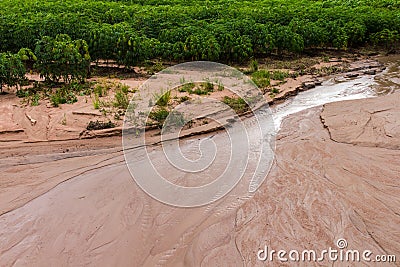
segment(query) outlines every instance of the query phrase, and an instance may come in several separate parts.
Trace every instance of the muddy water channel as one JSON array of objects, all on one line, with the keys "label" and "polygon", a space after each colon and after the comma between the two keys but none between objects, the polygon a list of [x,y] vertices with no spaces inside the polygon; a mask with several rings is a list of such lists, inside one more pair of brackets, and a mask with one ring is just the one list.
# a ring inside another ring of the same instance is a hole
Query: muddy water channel
[{"label": "muddy water channel", "polygon": [[322,85],[310,90],[300,93],[295,97],[289,99],[283,103],[272,107],[273,114],[276,127],[279,129],[283,118],[306,109],[322,105],[328,103],[340,101],[373,97],[392,93],[400,88],[400,59],[399,55],[394,57],[386,57],[381,59],[381,62],[387,66],[384,71],[375,75],[362,75],[351,78],[347,78],[342,75],[330,78],[322,83]]}]

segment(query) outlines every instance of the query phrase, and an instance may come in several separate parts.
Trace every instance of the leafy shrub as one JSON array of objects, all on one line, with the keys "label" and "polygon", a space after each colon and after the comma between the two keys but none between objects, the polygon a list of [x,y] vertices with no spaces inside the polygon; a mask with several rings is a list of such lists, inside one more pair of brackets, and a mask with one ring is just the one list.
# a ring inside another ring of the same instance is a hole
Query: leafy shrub
[{"label": "leafy shrub", "polygon": [[94,109],[98,109],[100,108],[100,104],[99,97],[96,93],[94,96],[93,103],[93,107]]},{"label": "leafy shrub", "polygon": [[195,86],[195,84],[193,83],[187,83],[183,85],[177,90],[180,92],[186,92],[190,93]]},{"label": "leafy shrub", "polygon": [[270,78],[270,72],[267,70],[257,70],[259,71],[255,71],[252,75],[253,78]]},{"label": "leafy shrub", "polygon": [[170,101],[171,97],[171,90],[170,92],[169,90],[165,92],[161,91],[160,94],[155,94],[154,96],[156,103],[157,106],[162,107],[166,107]]},{"label": "leafy shrub", "polygon": [[277,88],[272,88],[271,91],[272,94],[277,94],[281,91]]},{"label": "leafy shrub", "polygon": [[160,108],[160,109],[153,110],[150,112],[148,117],[153,120],[157,122],[158,123],[158,127],[161,128],[164,123],[170,112],[164,108]]},{"label": "leafy shrub", "polygon": [[102,97],[106,95],[108,93],[106,89],[107,88],[105,88],[99,84],[96,84],[93,90],[95,95],[99,96],[97,97]]},{"label": "leafy shrub", "polygon": [[169,129],[165,129],[165,130],[169,130],[172,128],[184,126],[186,122],[183,113],[177,111],[173,111],[171,112],[165,109],[166,108],[161,108],[159,109],[154,110],[149,114],[149,118],[157,122],[157,126],[161,129],[164,125]]},{"label": "leafy shrub", "polygon": [[271,78],[274,80],[279,80],[283,81],[285,78],[289,77],[289,73],[287,72],[277,71],[273,71],[271,75]]},{"label": "leafy shrub", "polygon": [[252,73],[256,71],[258,71],[258,61],[256,60],[251,60],[250,63],[250,72]]},{"label": "leafy shrub", "polygon": [[94,93],[98,95],[100,97],[106,96],[110,90],[116,88],[120,88],[122,85],[120,83],[107,79],[98,79],[95,84],[93,89]]},{"label": "leafy shrub", "polygon": [[33,96],[43,90],[43,89],[40,83],[36,82],[34,82],[33,85],[33,87],[23,88],[19,90],[16,92],[16,96],[20,98],[29,97]]},{"label": "leafy shrub", "polygon": [[58,88],[55,93],[50,96],[50,100],[51,104],[55,107],[57,107],[61,104],[72,104],[78,101],[76,95],[75,96],[74,92],[70,91],[65,88]]},{"label": "leafy shrub", "polygon": [[202,95],[207,95],[212,91],[205,88],[204,89],[201,87],[196,87],[195,89],[190,91],[189,93],[191,94]]},{"label": "leafy shrub", "polygon": [[264,88],[270,85],[270,72],[266,70],[258,70],[252,74],[252,80],[258,87],[263,88]]},{"label": "leafy shrub", "polygon": [[39,72],[41,77],[42,77],[49,81],[58,82],[62,79],[65,83],[69,83],[75,80],[84,81],[88,74],[88,70],[90,62],[90,58],[86,41],[80,39],[76,40],[72,40],[67,34],[58,34],[55,39],[48,36],[42,37],[36,44],[35,53],[38,59],[34,65],[34,66]]},{"label": "leafy shrub", "polygon": [[19,55],[18,54],[4,53],[0,53],[0,92],[2,92],[4,84],[10,87],[17,86],[18,90],[20,85],[25,79],[25,74],[26,70],[24,65]]},{"label": "leafy shrub", "polygon": [[0,51],[10,51],[14,52],[23,47],[34,48],[35,41],[46,35],[53,37],[60,33],[65,33],[76,39],[83,39],[88,42],[90,53],[93,59],[111,61],[130,66],[157,58],[169,60],[189,60],[193,59],[243,62],[255,56],[260,57],[267,56],[272,53],[291,52],[300,53],[307,48],[320,48],[333,47],[342,48],[359,46],[372,39],[372,35],[384,30],[399,31],[398,12],[400,5],[396,0],[373,0],[286,1],[282,0],[270,1],[192,1],[188,4],[180,0],[162,1],[57,1],[32,1],[15,0],[2,2],[2,16],[0,24]]},{"label": "leafy shrub", "polygon": [[214,86],[213,83],[207,80],[204,84],[203,82],[203,86],[205,89],[206,90],[210,92],[212,92],[214,90]]},{"label": "leafy shrub", "polygon": [[115,94],[114,108],[115,107],[122,109],[127,109],[129,105],[129,98],[127,92],[128,94],[128,91],[121,88],[119,90],[118,88]]},{"label": "leafy shrub", "polygon": [[165,68],[163,65],[162,61],[158,61],[158,59],[155,63],[147,62],[146,63],[147,74],[152,75],[161,71]]},{"label": "leafy shrub", "polygon": [[388,29],[385,29],[381,31],[376,33],[371,36],[371,39],[374,45],[383,44],[386,48],[387,49],[398,41],[400,40],[400,36],[398,32],[395,30],[392,31]]},{"label": "leafy shrub", "polygon": [[203,95],[208,95],[209,93],[214,91],[214,84],[209,81],[205,81],[207,82],[200,83],[200,84],[196,86],[194,83],[189,83],[182,86],[178,89],[181,92],[186,92],[190,94]]},{"label": "leafy shrub", "polygon": [[35,95],[34,93],[33,97],[32,95],[30,99],[31,106],[37,106],[39,105],[40,95],[36,93]]},{"label": "leafy shrub", "polygon": [[[27,64],[33,64],[37,59],[36,55],[30,50],[32,49],[26,48],[21,48],[18,52],[17,54],[21,60],[23,62]],[[26,68],[26,65],[25,66]]]},{"label": "leafy shrub", "polygon": [[240,114],[248,111],[250,108],[249,106],[243,98],[237,97],[239,98],[234,98],[226,96],[225,96],[222,102],[226,104],[230,107],[238,114]]}]

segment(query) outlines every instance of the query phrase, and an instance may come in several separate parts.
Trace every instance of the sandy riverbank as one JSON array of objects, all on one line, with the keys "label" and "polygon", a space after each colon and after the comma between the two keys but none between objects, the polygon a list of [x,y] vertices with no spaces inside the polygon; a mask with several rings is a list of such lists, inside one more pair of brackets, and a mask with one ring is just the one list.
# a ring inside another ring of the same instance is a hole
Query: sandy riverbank
[{"label": "sandy riverbank", "polygon": [[[48,99],[40,100],[39,105],[35,106],[25,103],[26,99],[19,98],[13,93],[0,96],[0,114],[0,147],[9,146],[11,142],[16,145],[20,143],[78,139],[121,135],[123,114],[119,119],[114,119],[114,112],[106,108],[97,109],[93,108],[94,95],[83,96],[77,95],[77,102],[73,104],[63,104],[58,107],[53,107]],[[285,62],[274,61],[261,63],[259,67],[271,70],[277,70],[292,73],[304,68],[307,70],[296,78],[286,78],[284,82],[271,80],[271,86],[278,89],[279,93],[272,95],[265,92],[266,101],[271,105],[282,102],[300,92],[314,87],[320,84],[331,71],[339,73],[335,76],[338,82],[347,77],[356,77],[362,75],[373,75],[380,72],[384,69],[383,65],[378,61],[378,57],[371,58],[364,56],[354,57],[346,56],[339,58],[332,57],[329,62],[324,62],[320,59],[307,58]],[[137,89],[146,79],[140,77],[124,79],[108,79],[112,83],[122,83],[128,85],[132,90]],[[86,129],[89,121],[112,121],[116,128],[90,131]],[[221,99],[225,96],[231,96],[231,92],[225,89],[221,92],[217,91],[210,94],[209,98]],[[99,101],[109,104],[113,101],[115,92],[111,90],[106,96],[100,97]],[[216,127],[211,124],[198,130],[198,132],[205,132]],[[30,80],[40,80],[38,75],[29,75]],[[93,80],[106,81],[102,78],[93,78]],[[129,97],[137,97],[135,93],[130,93]],[[177,98],[186,94],[176,93]],[[195,128],[190,132],[197,132]]]}]

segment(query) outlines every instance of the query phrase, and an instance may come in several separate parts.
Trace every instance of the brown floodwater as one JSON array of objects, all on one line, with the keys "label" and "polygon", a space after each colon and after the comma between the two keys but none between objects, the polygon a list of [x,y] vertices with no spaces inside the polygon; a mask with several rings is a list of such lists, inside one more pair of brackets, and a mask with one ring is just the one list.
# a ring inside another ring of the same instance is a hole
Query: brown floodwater
[{"label": "brown floodwater", "polygon": [[389,94],[399,89],[400,85],[400,55],[393,55],[389,56],[380,58],[380,62],[384,63],[387,67],[385,71],[381,74],[380,74],[375,77],[376,85],[374,88],[376,92],[380,95],[385,94]]}]

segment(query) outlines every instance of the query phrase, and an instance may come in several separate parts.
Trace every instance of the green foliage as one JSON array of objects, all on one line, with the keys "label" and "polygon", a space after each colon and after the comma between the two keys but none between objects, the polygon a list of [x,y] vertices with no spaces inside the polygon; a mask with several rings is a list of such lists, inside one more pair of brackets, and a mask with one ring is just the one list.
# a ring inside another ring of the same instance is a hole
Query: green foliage
[{"label": "green foliage", "polygon": [[288,72],[278,71],[273,71],[271,75],[271,78],[274,80],[278,80],[282,81],[286,78],[289,77],[289,73]]},{"label": "green foliage", "polygon": [[251,60],[250,63],[250,73],[252,73],[256,71],[258,71],[258,61],[256,60]]},{"label": "green foliage", "polygon": [[239,98],[234,98],[226,96],[225,96],[223,100],[223,103],[227,104],[230,107],[238,114],[241,114],[248,111],[250,109],[249,106],[243,98],[237,97]]},{"label": "green foliage", "polygon": [[122,109],[127,109],[129,105],[129,103],[128,90],[125,88],[127,87],[123,87],[116,90],[115,96],[114,107],[116,107]]},{"label": "green foliage", "polygon": [[18,52],[17,54],[20,58],[22,61],[26,61],[35,62],[37,59],[36,55],[33,53],[31,49],[27,48],[21,48]]},{"label": "green foliage", "polygon": [[205,90],[210,91],[208,92],[212,92],[214,90],[214,86],[213,83],[208,80],[206,82],[202,84]]},{"label": "green foliage", "polygon": [[262,69],[263,70],[259,70],[253,73],[252,76],[254,78],[270,78],[270,72],[268,70]]},{"label": "green foliage", "polygon": [[258,87],[263,88],[264,88],[270,85],[270,72],[266,70],[258,70],[252,74],[252,80]]},{"label": "green foliage", "polygon": [[371,36],[371,39],[374,44],[374,45],[383,44],[387,49],[392,46],[398,41],[400,40],[400,36],[398,32],[394,30],[395,31],[392,31],[388,29],[385,29],[381,31],[376,33]]},{"label": "green foliage", "polygon": [[177,90],[180,92],[188,92],[188,93],[192,92],[192,90],[195,86],[195,84],[193,83],[187,83],[183,85]]},{"label": "green foliage", "polygon": [[31,106],[38,106],[39,104],[40,96],[37,92],[36,94],[32,95],[30,99]]},{"label": "green foliage", "polygon": [[[10,51],[15,53],[22,48],[35,49],[36,39],[42,47],[56,47],[55,51],[40,48],[41,54],[36,53],[40,67],[41,63],[54,64],[55,57],[52,53],[58,54],[67,46],[57,45],[46,38],[56,38],[60,34],[68,34],[73,40],[86,40],[92,60],[97,61],[101,60],[110,61],[130,67],[155,59],[170,60],[208,60],[244,62],[252,58],[268,56],[272,53],[300,53],[307,48],[331,48],[344,49],[358,47],[368,42],[388,47],[400,41],[394,37],[400,31],[399,2],[391,0],[328,0],[324,1],[306,0],[286,1],[282,0],[266,1],[257,0],[253,1],[207,1],[193,0],[186,2],[179,0],[142,1],[72,0],[59,1],[13,0],[3,0],[0,5],[1,9],[0,32],[0,51]],[[56,79],[63,79],[59,69],[53,75],[42,66],[43,75]],[[157,66],[151,73],[156,72]]]},{"label": "green foliage", "polygon": [[58,82],[62,79],[66,84],[76,80],[80,81],[84,81],[88,74],[88,69],[90,62],[90,58],[88,50],[88,46],[84,40],[72,40],[67,34],[59,34],[54,38],[47,36],[42,37],[36,44],[35,53],[37,60],[34,66],[39,72],[41,77],[43,77],[47,80],[53,82]]},{"label": "green foliage", "polygon": [[353,20],[355,21],[350,21],[345,24],[344,27],[346,34],[348,37],[348,46],[351,47],[362,45],[363,45],[365,41],[365,37],[367,32],[367,28],[363,22],[364,21],[358,20]]},{"label": "green foliage", "polygon": [[274,96],[280,92],[281,91],[277,88],[272,88],[270,91],[269,95],[271,96],[269,97],[273,97],[271,98],[276,97]]},{"label": "green foliage", "polygon": [[217,90],[219,91],[223,91],[225,87],[224,86],[222,82],[220,81],[218,81],[217,86]]},{"label": "green foliage", "polygon": [[195,89],[190,91],[189,93],[191,94],[202,95],[208,95],[212,90],[211,91],[206,88],[200,87],[196,87]]},{"label": "green foliage", "polygon": [[196,33],[198,34],[193,34],[187,37],[184,48],[185,54],[185,58],[189,58],[192,60],[218,60],[220,52],[220,48],[219,44],[214,36],[210,34],[204,33]]},{"label": "green foliage", "polygon": [[286,78],[290,76],[288,72],[285,72],[277,70],[272,72],[262,69],[264,70],[259,70],[253,73],[252,76],[252,80],[257,86],[261,88],[265,88],[269,86],[270,84],[270,80],[277,80],[284,81],[285,79]]},{"label": "green foliage", "polygon": [[25,79],[25,74],[26,70],[21,58],[18,54],[6,53],[0,53],[0,92],[4,91],[3,90],[3,86],[6,85],[9,87],[17,86],[18,90],[21,84]]},{"label": "green foliage", "polygon": [[98,97],[102,97],[108,94],[108,91],[106,87],[104,87],[100,84],[96,84],[94,88],[93,87],[94,94],[98,96]]},{"label": "green foliage", "polygon": [[156,94],[155,93],[154,98],[156,102],[156,105],[160,107],[166,107],[170,101],[171,97],[171,90],[170,92],[169,90],[165,92],[161,91],[160,94]]},{"label": "green foliage", "polygon": [[170,112],[164,108],[159,108],[161,109],[154,109],[150,112],[149,117],[151,119],[157,122],[158,127],[161,128],[164,123]]},{"label": "green foliage", "polygon": [[161,71],[165,68],[163,65],[162,61],[157,61],[154,63],[149,63],[151,64],[146,66],[147,68],[147,73],[151,75],[152,75]]},{"label": "green foliage", "polygon": [[186,122],[183,113],[177,111],[173,111],[171,112],[166,109],[163,107],[155,109],[154,109],[150,112],[149,117],[149,118],[157,123],[158,128],[162,128],[165,123],[168,128],[176,127],[180,127],[186,124]]},{"label": "green foliage", "polygon": [[185,84],[178,89],[181,92],[186,92],[190,94],[203,95],[208,95],[209,93],[214,91],[214,84],[211,82],[207,80],[206,82],[203,82],[197,85],[193,83],[189,83]]},{"label": "green foliage", "polygon": [[303,36],[297,33],[292,31],[289,26],[280,26],[275,30],[276,46],[279,54],[285,51],[300,52],[304,50],[304,41]]},{"label": "green foliage", "polygon": [[278,88],[272,88],[271,91],[272,94],[278,94],[280,92]]},{"label": "green foliage", "polygon": [[95,109],[99,109],[100,107],[100,102],[98,94],[95,94],[93,100],[93,108]]},{"label": "green foliage", "polygon": [[68,90],[68,88],[67,87],[64,87],[56,89],[56,92],[50,96],[50,100],[51,104],[55,107],[57,107],[61,104],[72,104],[78,101],[77,98],[77,97],[73,91]]},{"label": "green foliage", "polygon": [[98,79],[95,83],[94,87],[93,88],[93,92],[99,96],[100,97],[107,96],[110,90],[115,89],[123,89],[124,92],[128,93],[129,87],[118,82],[106,79]]}]

